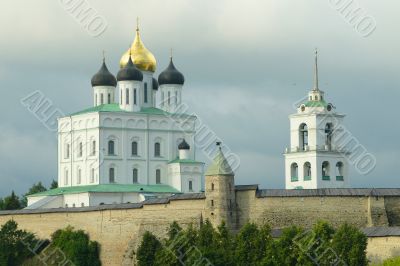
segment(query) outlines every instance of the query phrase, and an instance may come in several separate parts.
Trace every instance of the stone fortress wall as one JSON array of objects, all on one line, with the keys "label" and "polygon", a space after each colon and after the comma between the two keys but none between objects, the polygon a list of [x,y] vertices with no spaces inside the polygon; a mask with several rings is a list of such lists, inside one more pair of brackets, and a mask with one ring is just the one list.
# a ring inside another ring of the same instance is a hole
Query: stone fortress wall
[{"label": "stone fortress wall", "polygon": [[[233,230],[238,229],[247,222],[251,221],[259,224],[268,223],[274,228],[281,228],[295,224],[300,226],[309,227],[318,220],[323,219],[337,226],[345,222],[355,225],[360,228],[373,227],[383,229],[369,237],[368,256],[380,260],[384,258],[400,254],[400,228],[395,226],[400,226],[400,189],[333,189],[311,190],[258,190],[256,186],[235,186],[236,203],[235,214],[230,222],[234,226]],[[206,217],[216,224],[220,221],[218,215],[218,202],[211,207],[204,193],[176,195],[169,199],[155,199],[136,204],[106,205],[95,207],[71,208],[63,209],[6,211],[0,212],[0,225],[13,218],[21,228],[34,232],[41,238],[49,238],[54,231],[70,225],[77,229],[82,229],[90,234],[91,239],[98,241],[101,245],[101,259],[104,265],[131,265],[134,260],[134,253],[140,241],[142,234],[147,230],[152,232],[159,236],[165,236],[166,230],[172,221],[176,221],[184,226],[190,224],[199,225]],[[209,212],[216,213],[210,217]]]}]

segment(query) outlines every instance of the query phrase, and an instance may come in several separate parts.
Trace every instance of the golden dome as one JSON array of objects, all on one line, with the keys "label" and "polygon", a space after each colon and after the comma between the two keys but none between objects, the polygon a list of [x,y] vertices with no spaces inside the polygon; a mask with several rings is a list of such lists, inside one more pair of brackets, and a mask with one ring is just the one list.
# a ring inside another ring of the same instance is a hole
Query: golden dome
[{"label": "golden dome", "polygon": [[120,61],[120,68],[123,68],[128,62],[129,58],[129,54],[131,51],[131,57],[133,62],[139,70],[155,72],[157,63],[155,58],[153,54],[145,47],[140,37],[139,30],[137,27],[136,31],[136,35],[130,49],[123,54]]}]

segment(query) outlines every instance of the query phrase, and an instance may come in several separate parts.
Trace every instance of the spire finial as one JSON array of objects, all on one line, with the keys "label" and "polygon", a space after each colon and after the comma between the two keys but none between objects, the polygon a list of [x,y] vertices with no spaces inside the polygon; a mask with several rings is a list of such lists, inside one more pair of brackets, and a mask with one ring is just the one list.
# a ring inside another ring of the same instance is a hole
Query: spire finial
[{"label": "spire finial", "polygon": [[137,31],[139,31],[139,17],[137,17],[136,23],[137,21],[136,30]]},{"label": "spire finial", "polygon": [[170,48],[170,58],[172,61],[173,55],[173,48]]},{"label": "spire finial", "polygon": [[105,62],[105,50],[102,51],[103,57],[103,62]]},{"label": "spire finial", "polygon": [[316,47],[315,50],[315,58],[314,75],[314,85],[313,90],[319,90],[318,81],[318,51]]}]

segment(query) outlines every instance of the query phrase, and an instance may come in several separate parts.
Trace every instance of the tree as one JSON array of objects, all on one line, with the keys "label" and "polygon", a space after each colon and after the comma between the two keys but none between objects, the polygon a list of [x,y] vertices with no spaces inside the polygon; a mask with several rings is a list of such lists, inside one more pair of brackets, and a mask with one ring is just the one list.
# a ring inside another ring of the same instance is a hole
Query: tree
[{"label": "tree", "polygon": [[4,201],[1,197],[0,200],[0,210],[4,210]]},{"label": "tree", "polygon": [[141,266],[151,266],[155,265],[156,255],[156,254],[162,247],[162,246],[159,240],[151,233],[147,231],[146,231],[143,236],[142,242],[137,251],[137,255],[138,265]]},{"label": "tree", "polygon": [[3,225],[0,230],[0,265],[19,265],[26,259],[34,256],[36,254],[33,251],[37,245],[39,240],[35,238],[34,234],[23,230],[18,230],[16,221],[10,220]]},{"label": "tree", "polygon": [[265,250],[260,249],[262,243],[262,239],[260,237],[260,232],[256,224],[252,223],[248,223],[240,230],[236,238],[235,261],[237,265],[256,265],[260,261],[261,261],[265,254]]},{"label": "tree", "polygon": [[347,265],[352,266],[360,265],[361,266],[367,265],[366,249],[367,247],[367,236],[359,230],[353,226],[346,224],[342,224],[339,228],[334,235],[332,241],[332,248],[339,258],[344,261]]},{"label": "tree", "polygon": [[18,196],[15,195],[14,191],[12,191],[11,195],[4,198],[3,209],[6,210],[14,210],[19,209],[21,208],[21,204]]},{"label": "tree", "polygon": [[58,182],[55,180],[53,180],[50,186],[50,189],[54,189],[58,188]]},{"label": "tree", "polygon": [[30,195],[45,191],[47,191],[47,188],[43,186],[41,182],[40,182],[33,184],[33,185],[29,190],[23,197],[21,201],[22,208],[27,206],[27,196]]},{"label": "tree", "polygon": [[100,250],[99,245],[96,241],[90,241],[89,236],[82,230],[75,230],[70,226],[62,230],[58,230],[52,234],[52,242],[50,246],[52,248],[59,248],[71,262],[77,266],[100,266],[101,264],[99,257]]}]

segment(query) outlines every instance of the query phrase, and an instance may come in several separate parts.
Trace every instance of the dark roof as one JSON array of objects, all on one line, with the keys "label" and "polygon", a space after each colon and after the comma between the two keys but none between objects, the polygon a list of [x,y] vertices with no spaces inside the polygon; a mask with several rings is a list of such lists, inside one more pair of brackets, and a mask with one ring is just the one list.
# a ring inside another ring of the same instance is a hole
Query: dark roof
[{"label": "dark roof", "polygon": [[152,89],[154,90],[158,90],[159,85],[157,79],[156,80],[153,76],[152,81]]},{"label": "dark roof", "polygon": [[181,150],[189,150],[190,148],[190,146],[185,140],[184,138],[181,143],[178,145],[178,149]]},{"label": "dark roof", "polygon": [[400,236],[400,227],[367,227],[360,230],[367,236],[370,237],[376,237],[395,236]]},{"label": "dark roof", "polygon": [[0,211],[0,215],[28,214],[47,213],[53,213],[76,212],[86,212],[104,210],[132,209],[136,209],[141,208],[145,205],[163,204],[167,204],[171,201],[178,200],[190,200],[205,199],[205,193],[188,193],[186,194],[175,194],[170,197],[166,198],[157,198],[149,199],[139,203],[134,203],[112,204],[106,204],[97,206],[85,207],[62,208],[40,209],[30,209],[14,210]]},{"label": "dark roof", "polygon": [[101,67],[97,73],[93,76],[91,80],[91,84],[93,87],[96,86],[111,86],[115,87],[117,83],[116,79],[112,73],[110,73],[106,65],[104,59]]},{"label": "dark roof", "polygon": [[141,81],[143,80],[143,75],[141,71],[133,64],[131,57],[129,57],[128,63],[121,69],[119,71],[117,75],[117,80],[120,81],[130,80]]},{"label": "dark roof", "polygon": [[295,197],[328,196],[400,196],[400,188],[334,188],[330,189],[326,188],[327,189],[263,189],[257,191],[257,197]]},{"label": "dark roof", "polygon": [[258,185],[235,185],[235,190],[238,191],[252,190],[256,190],[258,189]]},{"label": "dark roof", "polygon": [[159,85],[168,84],[176,84],[183,85],[184,83],[184,78],[183,74],[176,69],[171,58],[170,62],[167,68],[162,72],[160,74],[158,78],[158,81]]}]

